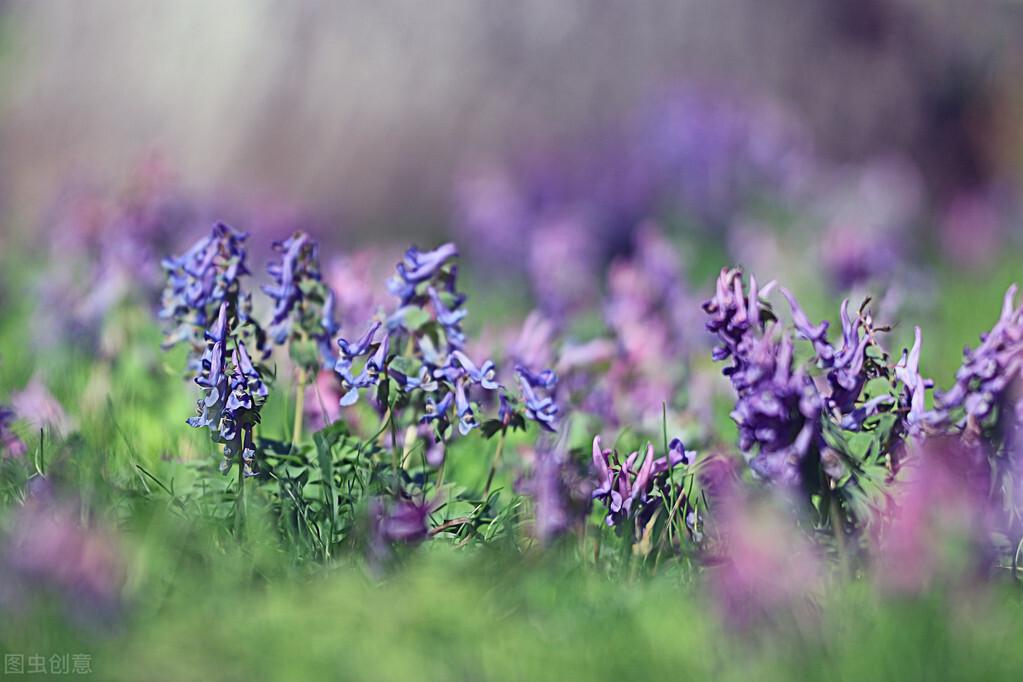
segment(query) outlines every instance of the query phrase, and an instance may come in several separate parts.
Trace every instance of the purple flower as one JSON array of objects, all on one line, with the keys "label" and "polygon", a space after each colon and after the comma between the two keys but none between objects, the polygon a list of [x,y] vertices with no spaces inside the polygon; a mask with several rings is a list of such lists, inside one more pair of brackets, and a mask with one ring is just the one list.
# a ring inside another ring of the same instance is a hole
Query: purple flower
[{"label": "purple flower", "polygon": [[[189,366],[195,373],[194,381],[202,391],[197,403],[197,414],[186,421],[195,428],[208,428],[215,442],[224,444],[224,458],[220,468],[225,471],[235,459],[247,475],[255,476],[255,449],[253,429],[259,421],[261,409],[268,392],[259,369],[253,363],[246,344],[252,344],[264,357],[268,352],[263,331],[250,316],[251,296],[241,286],[241,277],[246,274],[244,241],[247,236],[219,222],[208,237],[199,241],[183,256],[166,260],[164,265],[168,278],[162,315],[177,325],[169,340],[171,344],[180,340],[189,340],[194,354]],[[201,346],[202,355],[194,357]]]},{"label": "purple flower", "polygon": [[248,327],[246,333],[264,358],[268,353],[262,329],[250,319],[251,296],[241,288],[241,278],[249,273],[246,264],[245,242],[247,235],[237,231],[223,223],[217,223],[209,236],[198,241],[183,256],[164,259],[163,267],[167,275],[167,284],[164,290],[160,317],[168,321],[164,347],[168,348],[180,342],[189,342],[193,351],[188,367],[194,371],[199,369],[199,353],[204,347],[205,331],[224,303],[230,306],[229,315]]},{"label": "purple flower", "polygon": [[488,360],[479,369],[462,351],[454,351],[452,354],[453,359],[459,363],[472,382],[478,384],[483,388],[487,390],[495,390],[501,387],[496,378],[496,367],[494,363]]},{"label": "purple flower", "polygon": [[828,400],[828,405],[843,414],[851,412],[868,378],[865,371],[866,349],[871,340],[867,333],[860,334],[861,327],[869,326],[871,318],[858,315],[855,320],[851,319],[848,312],[849,300],[844,300],[840,309],[842,328],[842,345],[837,351],[827,340],[828,321],[824,321],[815,326],[811,324],[795,298],[790,292],[782,288],[782,293],[788,301],[792,312],[796,330],[800,336],[812,343],[820,367],[830,370],[827,376],[831,390]]},{"label": "purple flower", "polygon": [[458,428],[461,435],[465,436],[472,430],[478,426],[474,410],[468,399],[466,391],[466,386],[464,381],[457,381],[454,388],[455,404],[458,417]]},{"label": "purple flower", "polygon": [[387,501],[381,498],[375,498],[370,501],[368,510],[369,522],[369,549],[376,560],[384,560],[390,557],[392,548],[395,544],[415,545],[429,538],[429,517],[437,507],[436,503],[429,503],[412,499],[401,499],[394,501]]},{"label": "purple flower", "polygon": [[713,351],[714,360],[721,361],[735,356],[740,344],[750,332],[760,326],[762,311],[759,296],[765,296],[775,283],[769,283],[763,290],[758,291],[756,279],[751,276],[748,296],[744,293],[741,269],[723,269],[717,281],[715,297],[703,303],[703,308],[710,318],[706,323],[707,329],[718,336],[720,343]]},{"label": "purple flower", "polygon": [[[377,386],[383,377],[389,346],[389,338],[385,332],[381,340],[376,342],[376,337],[381,328],[381,322],[374,322],[363,336],[354,344],[343,338],[338,339],[337,343],[341,352],[334,369],[341,378],[342,389],[341,406],[349,406],[358,401],[360,390]],[[355,361],[363,357],[368,357],[361,371],[357,374],[353,371]]]},{"label": "purple flower", "polygon": [[1006,292],[1000,317],[992,329],[981,337],[981,344],[973,350],[964,349],[964,362],[957,372],[955,384],[947,391],[935,394],[937,408],[946,412],[962,409],[963,415],[956,425],[974,438],[988,430],[1006,436],[1006,442],[1012,443],[1016,432],[1023,423],[1023,400],[1019,393],[1021,372],[1023,368],[1023,306],[1016,307],[1014,301],[1018,289],[1014,284]]},{"label": "purple flower", "polygon": [[633,452],[622,462],[615,451],[602,449],[600,436],[595,436],[592,448],[592,457],[595,480],[592,497],[603,502],[608,510],[606,525],[613,526],[625,520],[648,516],[659,502],[650,498],[655,489],[666,493],[668,484],[668,473],[680,464],[687,465],[691,460],[691,453],[686,453],[680,439],[674,439],[669,446],[669,452],[665,457],[655,458],[653,446],[649,444],[642,462],[637,468],[638,452]]},{"label": "purple flower", "polygon": [[516,487],[518,492],[532,498],[534,515],[533,533],[541,543],[547,544],[557,536],[582,523],[591,506],[590,485],[562,450],[541,446],[535,451],[530,472],[519,480]]},{"label": "purple flower", "polygon": [[945,416],[940,410],[928,411],[925,404],[926,390],[933,387],[933,382],[920,376],[919,366],[921,343],[921,330],[916,326],[913,346],[909,351],[904,352],[894,371],[897,379],[903,383],[903,390],[900,405],[905,413],[905,420],[910,435],[918,438],[930,432],[932,426],[937,426],[945,421]]},{"label": "purple flower", "polygon": [[435,400],[433,396],[427,396],[425,407],[425,412],[420,419],[421,423],[425,423],[438,420],[442,423],[441,430],[445,428],[448,422],[447,418],[447,414],[453,404],[455,395],[453,392],[447,392],[439,402]]},{"label": "purple flower", "polygon": [[274,308],[269,330],[274,343],[282,344],[295,334],[324,343],[339,327],[333,316],[334,294],[322,281],[316,242],[306,233],[300,231],[283,241],[275,241],[272,248],[280,254],[280,260],[271,262],[268,266],[268,272],[275,283],[263,287],[264,292],[274,300]]},{"label": "purple flower", "polygon": [[432,279],[447,262],[458,255],[458,251],[454,244],[447,243],[434,250],[424,252],[414,247],[408,249],[402,262],[397,265],[397,273],[388,283],[388,288],[391,293],[398,297],[402,306],[409,305],[417,294],[416,289],[417,285]]},{"label": "purple flower", "polygon": [[451,348],[462,348],[465,343],[465,336],[460,323],[467,316],[467,311],[461,308],[465,301],[465,296],[451,292],[453,298],[451,307],[447,307],[434,287],[429,287],[428,292],[433,306],[437,321],[445,331],[445,338]]},{"label": "purple flower", "polygon": [[[203,394],[197,402],[197,415],[187,420],[190,426],[209,429],[214,440],[225,445],[221,468],[225,471],[237,457],[247,476],[255,476],[255,450],[253,429],[259,421],[259,414],[268,392],[259,370],[253,363],[242,338],[232,335],[227,301],[221,304],[217,322],[207,333],[208,346],[201,360],[201,370],[194,382],[201,387]],[[227,362],[228,342],[232,344],[230,367]]]},{"label": "purple flower", "polygon": [[[821,429],[822,400],[812,380],[802,370],[794,368],[792,339],[773,324],[762,324],[755,282],[751,277],[749,298],[744,295],[740,272],[725,270],[719,279],[716,297],[703,305],[711,318],[707,328],[717,333],[721,343],[715,353],[715,360],[732,359],[732,365],[724,370],[737,393],[737,401],[732,417],[739,427],[740,448],[752,456],[750,467],[765,479],[791,484],[798,483],[800,467],[810,452],[818,450],[823,441]],[[820,339],[822,329],[812,327],[803,315],[797,324],[801,334]]]},{"label": "purple flower", "polygon": [[23,456],[28,449],[25,444],[11,428],[11,424],[16,420],[16,414],[11,408],[0,405],[0,450],[6,457],[19,458]]},{"label": "purple flower", "polygon": [[537,374],[520,365],[515,368],[527,416],[547,431],[554,431],[559,412],[559,408],[551,394],[557,383],[557,376],[549,369]]},{"label": "purple flower", "polygon": [[66,412],[60,403],[52,394],[40,376],[34,375],[24,389],[13,393],[11,397],[11,406],[15,414],[24,420],[36,430],[43,429],[50,429],[60,438],[66,437],[76,426],[74,421]]}]

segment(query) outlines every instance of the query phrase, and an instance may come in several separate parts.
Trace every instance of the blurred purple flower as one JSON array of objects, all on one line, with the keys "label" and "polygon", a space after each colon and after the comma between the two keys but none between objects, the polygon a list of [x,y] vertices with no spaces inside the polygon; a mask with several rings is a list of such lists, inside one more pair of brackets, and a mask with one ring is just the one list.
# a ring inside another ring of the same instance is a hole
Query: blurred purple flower
[{"label": "blurred purple flower", "polygon": [[892,490],[887,507],[874,528],[876,552],[874,577],[883,589],[898,592],[921,593],[940,580],[954,583],[979,578],[987,572],[992,555],[988,539],[995,526],[995,510],[989,502],[989,491],[993,484],[991,470],[983,452],[955,438],[939,437],[918,442],[909,453]]},{"label": "blurred purple flower", "polygon": [[417,294],[416,286],[433,278],[446,263],[458,255],[458,251],[454,244],[447,243],[431,251],[424,252],[415,247],[407,249],[404,259],[397,265],[397,273],[388,283],[388,290],[399,299],[401,306],[409,305]]},{"label": "blurred purple flower", "polygon": [[16,420],[17,414],[10,408],[0,404],[0,452],[6,457],[19,458],[23,456],[27,450],[25,443],[19,437],[11,428],[12,423]]},{"label": "blurred purple flower", "polygon": [[533,503],[534,521],[532,528],[535,537],[543,544],[548,544],[558,536],[583,522],[591,506],[591,486],[561,449],[542,445],[533,452],[531,469],[528,474],[520,478],[516,486],[517,492],[530,497]]},{"label": "blurred purple flower", "polygon": [[66,437],[75,427],[74,421],[69,417],[62,406],[52,394],[39,376],[35,374],[23,390],[13,393],[11,397],[11,405],[15,413],[35,429],[50,429],[60,438]]},{"label": "blurred purple flower", "polygon": [[557,384],[557,376],[549,369],[537,374],[525,367],[518,365],[515,370],[527,416],[545,430],[554,431],[559,413],[559,408],[553,397],[553,392]]},{"label": "blurred purple flower", "polygon": [[34,596],[55,595],[72,618],[90,626],[107,624],[118,615],[121,605],[121,591],[126,575],[124,561],[114,534],[98,524],[84,525],[81,510],[75,505],[56,500],[47,487],[37,486],[14,515],[11,530],[2,540],[0,555],[0,606],[21,607]]},{"label": "blurred purple flower", "polygon": [[751,503],[733,489],[716,509],[714,532],[716,550],[712,568],[707,571],[710,589],[720,615],[726,625],[737,631],[748,631],[752,628],[795,618],[800,621],[811,618],[814,612],[813,599],[824,588],[824,573],[821,560],[810,544],[779,511],[764,503]]},{"label": "blurred purple flower", "polygon": [[275,284],[263,287],[264,291],[275,303],[269,330],[274,343],[283,344],[293,334],[296,326],[299,334],[324,344],[339,328],[333,316],[334,297],[329,288],[322,283],[317,244],[308,234],[298,231],[284,241],[275,241],[272,248],[280,254],[280,261],[271,262],[268,266],[268,271]]}]

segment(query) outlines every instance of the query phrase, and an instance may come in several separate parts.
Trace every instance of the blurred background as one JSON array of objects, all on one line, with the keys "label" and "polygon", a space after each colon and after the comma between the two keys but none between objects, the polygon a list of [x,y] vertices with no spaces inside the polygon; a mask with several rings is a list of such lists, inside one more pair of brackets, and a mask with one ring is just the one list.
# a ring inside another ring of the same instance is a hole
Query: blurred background
[{"label": "blurred background", "polygon": [[278,237],[300,224],[334,248],[456,239],[472,266],[521,284],[523,308],[570,309],[602,284],[602,267],[632,249],[637,227],[653,221],[679,244],[693,282],[703,292],[720,266],[738,262],[768,278],[787,272],[793,287],[826,281],[835,294],[872,282],[876,291],[912,291],[917,304],[942,296],[941,269],[1005,280],[1019,241],[1018,203],[1023,157],[1023,4],[1014,0],[910,0],[646,1],[618,5],[586,0],[503,2],[385,3],[229,1],[215,3],[39,2],[0,0],[0,239],[86,253],[93,247],[67,235],[108,233],[111,212],[130,210],[159,216],[126,228],[155,252],[178,248],[214,216]]},{"label": "blurred background", "polygon": [[802,0],[714,2],[651,0],[623,5],[581,0],[506,3],[457,0],[441,3],[274,2],[233,0],[217,3],[30,2],[4,1],[2,7],[4,44],[2,174],[8,205],[51,197],[55,184],[77,172],[119,183],[144,153],[158,150],[189,188],[256,193],[299,204],[345,229],[426,213],[443,224],[453,177],[467,164],[506,158],[530,150],[560,150],[607,141],[626,119],[674,89],[701,87],[747,102],[769,97],[805,128],[816,153],[832,162],[861,163],[883,154],[912,164],[935,199],[954,192],[988,190],[996,183],[1019,184],[1023,4],[1010,0],[965,3],[948,0]]}]

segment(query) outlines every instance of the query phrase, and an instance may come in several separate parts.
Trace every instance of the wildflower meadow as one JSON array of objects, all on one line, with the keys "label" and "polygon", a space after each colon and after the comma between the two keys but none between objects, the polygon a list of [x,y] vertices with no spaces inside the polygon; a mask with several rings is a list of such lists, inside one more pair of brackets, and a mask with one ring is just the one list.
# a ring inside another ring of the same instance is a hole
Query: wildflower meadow
[{"label": "wildflower meadow", "polygon": [[[1023,665],[1023,415],[1023,254],[1020,169],[1017,81],[984,80],[986,99],[958,92],[971,114],[922,113],[916,136],[854,146],[852,130],[817,120],[807,102],[713,80],[659,75],[648,91],[608,96],[617,108],[585,131],[535,142],[522,117],[510,119],[509,144],[474,148],[459,165],[409,172],[408,195],[389,187],[385,206],[340,193],[358,209],[346,214],[305,184],[288,185],[290,157],[258,134],[245,141],[282,155],[261,160],[268,173],[213,182],[175,156],[174,137],[100,170],[85,157],[33,183],[17,163],[1,163],[0,210],[0,645],[5,677],[86,676],[104,680],[260,680],[1017,679]],[[17,32],[48,24],[46,10],[0,5],[0,64],[28,70],[35,59]],[[34,101],[16,78],[0,84],[11,118],[0,129],[18,159],[18,109]],[[377,166],[315,164],[340,187]],[[864,87],[868,112],[895,101]],[[984,150],[1006,149],[998,164],[969,145],[987,134]],[[812,83],[833,76],[826,65],[804,66]],[[961,133],[959,151],[926,152]],[[853,31],[837,18],[825,31]]]}]

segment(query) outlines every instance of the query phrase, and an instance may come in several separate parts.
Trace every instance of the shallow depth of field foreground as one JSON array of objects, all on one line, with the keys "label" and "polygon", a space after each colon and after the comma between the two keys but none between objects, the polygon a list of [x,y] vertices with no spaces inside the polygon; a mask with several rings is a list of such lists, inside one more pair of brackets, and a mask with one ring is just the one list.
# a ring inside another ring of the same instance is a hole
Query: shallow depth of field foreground
[{"label": "shallow depth of field foreground", "polygon": [[0,638],[4,678],[86,676],[101,680],[861,680],[1014,679],[1023,672],[1023,48],[1023,4],[899,1],[640,3],[614,8],[575,0],[484,8],[473,3],[353,5],[248,3],[92,4],[86,8],[0,0]]}]

